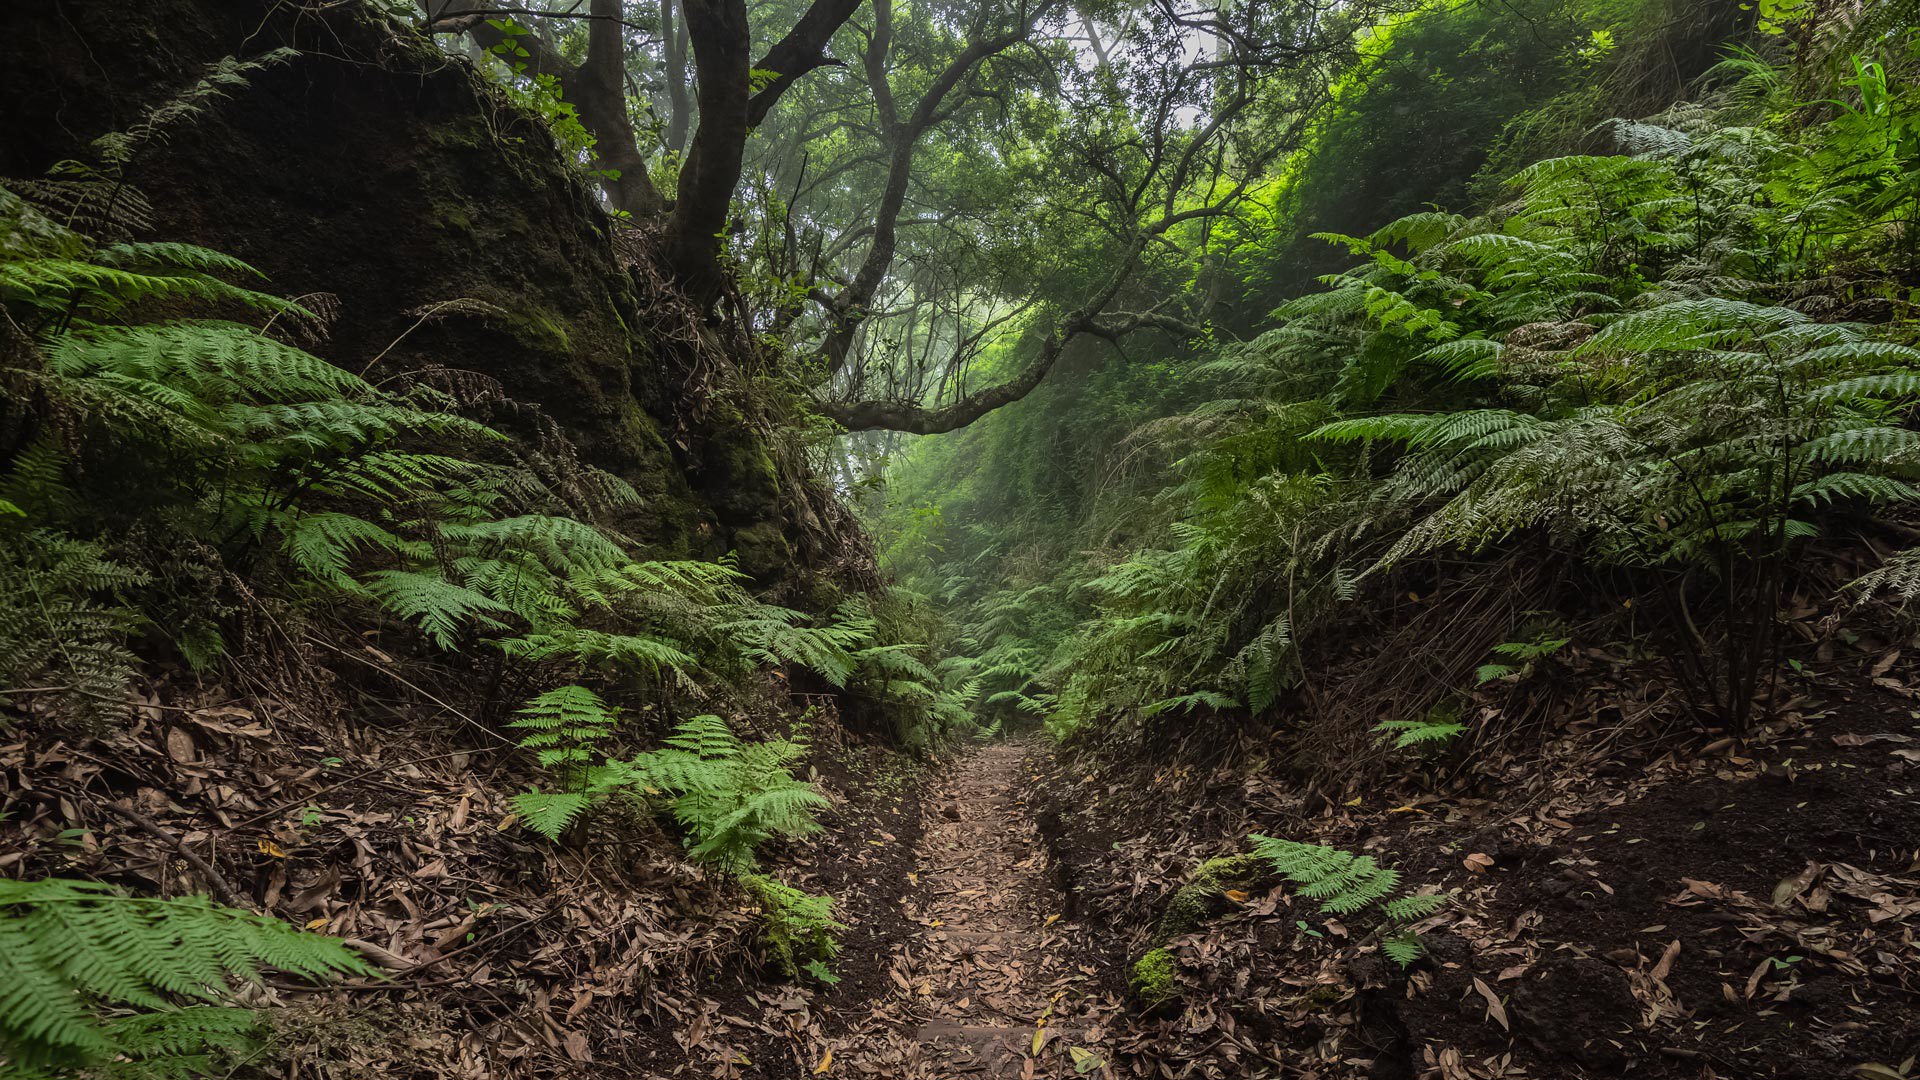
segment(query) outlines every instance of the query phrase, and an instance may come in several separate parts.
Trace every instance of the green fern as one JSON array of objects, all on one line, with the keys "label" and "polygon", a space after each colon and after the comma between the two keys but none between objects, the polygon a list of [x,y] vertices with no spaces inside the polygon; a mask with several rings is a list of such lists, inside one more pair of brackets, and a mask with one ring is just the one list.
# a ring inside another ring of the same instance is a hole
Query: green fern
[{"label": "green fern", "polygon": [[140,121],[125,131],[112,133],[96,140],[94,147],[104,162],[116,172],[125,168],[142,148],[151,143],[166,141],[175,129],[203,118],[213,104],[249,86],[252,77],[258,73],[289,62],[300,54],[291,48],[275,48],[250,59],[227,56],[210,63],[199,80],[147,112]]},{"label": "green fern", "polygon": [[804,973],[830,985],[839,981],[827,964],[840,952],[837,937],[848,928],[833,917],[834,902],[831,897],[810,894],[765,875],[748,873],[738,879],[760,905],[767,943],[782,970],[791,977]]},{"label": "green fern", "polygon": [[1418,934],[1410,931],[1400,931],[1381,938],[1381,949],[1386,955],[1402,968],[1409,967],[1423,956],[1426,952],[1425,944]]},{"label": "green fern", "polygon": [[551,841],[555,841],[595,803],[597,794],[583,791],[542,791],[536,786],[524,792],[517,793],[511,797],[510,803],[521,822]]},{"label": "green fern", "polygon": [[212,1073],[210,1051],[235,1051],[250,1043],[255,1020],[251,1010],[226,1007],[234,980],[257,980],[261,970],[274,969],[317,979],[339,974],[376,974],[337,940],[301,932],[280,922],[214,904],[202,896],[165,900],[134,897],[97,883],[51,879],[29,882],[0,880],[0,1055],[26,1071],[94,1067],[129,1058],[154,1076]]},{"label": "green fern", "polygon": [[533,753],[541,767],[554,773],[560,789],[542,792],[537,786],[512,797],[511,803],[524,825],[554,841],[596,802],[631,779],[626,770],[615,763],[594,764],[603,744],[617,730],[618,718],[597,694],[577,684],[548,691],[530,700],[508,727],[526,732],[518,746]]},{"label": "green fern", "polygon": [[1371,856],[1358,856],[1342,850],[1255,834],[1251,838],[1255,855],[1268,862],[1277,873],[1297,887],[1299,896],[1318,901],[1324,913],[1349,916],[1376,907],[1388,926],[1382,949],[1404,966],[1420,955],[1419,939],[1404,927],[1439,910],[1447,902],[1445,894],[1392,895],[1401,888],[1399,872],[1378,865]]},{"label": "green fern", "polygon": [[521,748],[534,751],[541,766],[545,768],[576,769],[585,766],[595,755],[598,745],[613,734],[617,726],[617,718],[598,695],[582,686],[567,686],[546,692],[532,699],[520,711],[519,718],[506,726],[529,732],[519,740]]},{"label": "green fern", "polygon": [[1390,742],[1394,750],[1430,746],[1452,740],[1466,731],[1467,726],[1439,713],[1419,719],[1382,721],[1370,729],[1384,742]]},{"label": "green fern", "polygon": [[416,626],[441,648],[453,649],[462,633],[473,627],[496,630],[507,628],[499,617],[511,609],[477,590],[456,583],[439,574],[415,571],[382,570],[366,574],[363,586],[387,611]]},{"label": "green fern", "polygon": [[[456,412],[460,399],[420,380],[391,380],[380,387],[251,326],[212,320],[142,321],[134,315],[197,301],[280,314],[287,304],[223,280],[259,276],[241,261],[187,245],[145,242],[101,245],[38,214],[13,192],[0,188],[0,214],[30,229],[0,260],[0,301],[36,331],[30,355],[0,371],[0,380],[49,405],[48,429],[70,441],[20,453],[0,487],[38,525],[73,527],[83,537],[99,527],[91,507],[142,507],[203,564],[211,552],[245,565],[275,552],[294,599],[333,611],[377,608],[416,629],[427,644],[449,650],[487,637],[536,678],[564,681],[599,672],[636,674],[690,688],[701,674],[734,674],[742,662],[815,662],[832,677],[847,670],[847,651],[862,642],[859,624],[806,629],[797,615],[752,603],[731,564],[637,561],[620,536],[560,509],[568,497],[616,507],[637,496],[579,466],[560,469],[567,482],[550,485],[526,467],[481,462],[506,436]],[[208,663],[221,636],[211,619],[169,620],[184,652]],[[722,628],[744,614],[759,630]],[[162,556],[157,577],[178,576]],[[80,489],[66,490],[69,475],[85,477]],[[590,615],[620,627],[582,625]]]},{"label": "green fern", "polygon": [[101,547],[46,529],[24,529],[0,521],[0,684],[11,687],[52,686],[68,715],[99,722],[123,713],[136,662],[125,643],[141,621],[138,613],[121,602],[120,595],[148,582],[146,575],[109,560]]},{"label": "green fern", "polygon": [[753,661],[773,666],[793,664],[812,670],[836,687],[843,686],[859,664],[852,653],[872,640],[877,625],[870,614],[854,601],[842,606],[831,623],[818,627],[800,625],[808,618],[803,613],[768,605],[754,604],[746,608],[741,617],[720,624],[718,630],[734,641],[742,656]]},{"label": "green fern", "polygon": [[665,746],[624,763],[640,786],[668,795],[671,812],[685,830],[689,858],[737,874],[754,870],[756,848],[774,836],[801,836],[819,829],[816,815],[831,804],[817,789],[796,779],[787,768],[806,752],[803,744],[781,740],[742,742],[720,718],[711,715],[692,718],[680,724]]},{"label": "green fern", "polygon": [[1299,895],[1319,901],[1323,911],[1334,914],[1351,914],[1378,903],[1400,886],[1398,871],[1378,866],[1371,856],[1356,856],[1347,852],[1321,846],[1254,835],[1255,854],[1268,861],[1278,873],[1299,887]]}]

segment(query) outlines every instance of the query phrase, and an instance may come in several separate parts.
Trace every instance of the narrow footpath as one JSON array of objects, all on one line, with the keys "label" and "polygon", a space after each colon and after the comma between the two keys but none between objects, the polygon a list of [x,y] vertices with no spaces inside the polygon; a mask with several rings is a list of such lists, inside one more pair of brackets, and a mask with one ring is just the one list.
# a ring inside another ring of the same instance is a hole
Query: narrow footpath
[{"label": "narrow footpath", "polygon": [[928,819],[905,906],[906,917],[923,928],[919,939],[896,954],[890,976],[895,990],[837,1046],[835,1074],[922,1078],[1066,1077],[1096,1074],[1104,1060],[1095,1043],[1101,1034],[1073,1021],[1085,997],[1095,991],[1095,971],[1081,961],[1074,943],[1080,927],[1063,917],[1063,901],[1048,878],[1040,837],[1021,795],[1021,767],[1031,746],[1017,742],[993,742],[959,763],[926,802]]}]

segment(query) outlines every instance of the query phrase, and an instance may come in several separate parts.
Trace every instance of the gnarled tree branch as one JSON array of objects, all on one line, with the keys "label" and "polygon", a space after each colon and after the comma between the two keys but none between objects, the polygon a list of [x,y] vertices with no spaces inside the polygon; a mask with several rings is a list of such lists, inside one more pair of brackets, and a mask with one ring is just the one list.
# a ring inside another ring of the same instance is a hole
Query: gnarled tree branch
[{"label": "gnarled tree branch", "polygon": [[458,14],[439,14],[453,5],[420,0],[427,17],[426,31],[435,34],[466,33],[483,48],[493,49],[509,41],[529,55],[519,58],[528,74],[550,76],[558,80],[562,97],[574,106],[582,126],[595,138],[595,165],[606,173],[601,184],[613,208],[640,216],[658,214],[664,204],[650,176],[627,112],[624,89],[626,49],[622,33],[625,23],[620,0],[591,0],[589,10],[588,49],[584,63],[572,65],[536,34],[510,35],[494,23],[525,10],[497,8],[484,0],[460,6]]}]

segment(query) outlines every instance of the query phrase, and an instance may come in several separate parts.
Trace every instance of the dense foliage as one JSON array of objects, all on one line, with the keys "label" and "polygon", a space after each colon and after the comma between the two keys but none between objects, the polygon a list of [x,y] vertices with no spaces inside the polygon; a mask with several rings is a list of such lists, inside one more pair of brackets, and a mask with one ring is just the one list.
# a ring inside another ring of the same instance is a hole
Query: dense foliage
[{"label": "dense foliage", "polygon": [[[1051,396],[1010,410],[952,441],[915,445],[900,463],[887,522],[895,568],[959,605],[965,630],[982,649],[1017,662],[988,688],[1063,734],[1116,719],[1147,723],[1198,709],[1266,711],[1302,679],[1302,640],[1363,610],[1368,591],[1394,568],[1458,550],[1485,555],[1528,543],[1642,576],[1669,607],[1660,621],[1687,629],[1661,642],[1700,716],[1741,728],[1777,665],[1774,611],[1798,554],[1838,523],[1912,502],[1911,418],[1920,354],[1908,345],[1917,197],[1912,36],[1788,64],[1737,51],[1701,77],[1705,95],[1655,116],[1600,125],[1605,151],[1548,157],[1511,174],[1498,207],[1478,216],[1416,211],[1361,236],[1322,232],[1318,239],[1361,261],[1273,311],[1273,325],[1247,341],[1187,350],[1154,365],[1119,357]],[[1403,746],[1460,732],[1450,717],[1391,721]],[[1386,43],[1383,64],[1430,49],[1430,31]],[[1321,149],[1340,169],[1366,157],[1334,134]],[[1863,587],[1901,578],[1901,560]]]}]

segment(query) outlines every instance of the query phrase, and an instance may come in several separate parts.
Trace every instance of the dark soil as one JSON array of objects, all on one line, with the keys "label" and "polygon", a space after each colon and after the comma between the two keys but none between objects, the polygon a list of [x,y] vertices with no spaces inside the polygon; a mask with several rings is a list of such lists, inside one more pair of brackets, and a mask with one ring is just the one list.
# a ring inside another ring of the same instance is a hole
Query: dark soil
[{"label": "dark soil", "polygon": [[[1219,901],[1227,915],[1172,944],[1187,994],[1177,1018],[1136,1020],[1137,1056],[1122,1065],[1136,1076],[1185,1065],[1261,1076],[1255,1052],[1323,1077],[1843,1077],[1872,1062],[1895,1068],[1920,1049],[1920,961],[1912,926],[1920,911],[1919,724],[1913,695],[1895,669],[1890,677],[1838,680],[1742,745],[1705,738],[1624,768],[1587,769],[1551,783],[1444,797],[1409,793],[1338,804],[1286,793],[1255,767],[1238,772],[1161,761],[1155,768],[1092,764],[1084,757],[1054,769],[1035,789],[1056,869],[1113,968],[1140,955],[1161,905],[1201,857],[1228,852],[1250,830],[1367,852],[1402,869],[1411,885],[1453,890],[1457,901],[1422,929],[1429,955],[1402,972],[1373,949],[1364,919],[1332,920],[1278,886],[1240,902]],[[1223,1053],[1251,1033],[1251,1048]]]},{"label": "dark soil", "polygon": [[[181,844],[210,860],[239,905],[363,943],[389,976],[332,989],[277,981],[275,1067],[350,1077],[705,1075],[753,1064],[742,1076],[799,1076],[812,1067],[820,1044],[893,988],[885,969],[864,961],[917,934],[900,909],[921,820],[919,767],[883,744],[849,739],[832,719],[809,719],[813,750],[805,764],[836,804],[812,839],[765,849],[762,869],[802,889],[832,892],[847,930],[838,986],[786,979],[764,956],[757,916],[738,889],[685,863],[679,840],[609,804],[556,846],[511,825],[508,797],[527,783],[517,755],[474,746],[475,729],[414,716],[389,726],[336,720],[323,703],[220,696],[210,703],[161,687],[168,708],[143,709],[127,730],[96,737],[10,716],[16,739],[0,745],[0,872],[10,877],[67,876],[109,880],[148,895],[207,891],[211,882],[176,854]],[[113,806],[142,813],[159,831],[137,827]],[[756,715],[780,728],[777,698]]]}]

